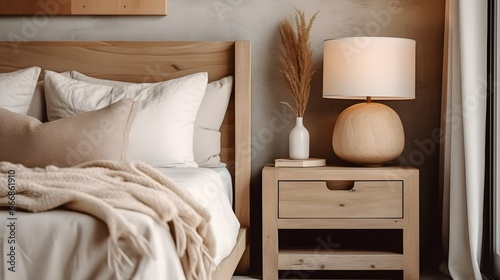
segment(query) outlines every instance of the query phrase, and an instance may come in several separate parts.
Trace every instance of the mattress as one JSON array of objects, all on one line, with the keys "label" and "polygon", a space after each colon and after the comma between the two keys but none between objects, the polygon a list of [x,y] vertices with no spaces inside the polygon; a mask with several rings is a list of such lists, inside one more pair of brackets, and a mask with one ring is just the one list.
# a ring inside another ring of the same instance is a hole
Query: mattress
[{"label": "mattress", "polygon": [[[64,210],[53,210],[53,211],[37,213],[16,212],[17,221],[15,234],[17,250],[16,254],[15,273],[8,270],[7,256],[9,252],[7,220],[5,211],[0,212],[0,247],[2,251],[0,258],[0,279],[62,279],[66,280],[89,279],[97,280],[114,278],[107,266],[107,227],[103,222],[88,215]],[[228,195],[227,173],[219,167],[215,170],[206,168],[159,168],[160,171],[185,188],[208,210],[211,216],[209,223],[215,235],[216,248],[213,260],[217,265],[230,253],[236,242],[239,227],[239,223],[232,209],[230,197],[233,191]],[[180,280],[185,279],[181,263],[176,253],[174,241],[168,228],[158,225],[150,216],[127,210],[119,210],[125,218],[137,226],[138,231],[148,240],[155,252],[155,259],[139,258],[123,247],[128,256],[136,265],[126,271],[124,279],[159,279]]]}]

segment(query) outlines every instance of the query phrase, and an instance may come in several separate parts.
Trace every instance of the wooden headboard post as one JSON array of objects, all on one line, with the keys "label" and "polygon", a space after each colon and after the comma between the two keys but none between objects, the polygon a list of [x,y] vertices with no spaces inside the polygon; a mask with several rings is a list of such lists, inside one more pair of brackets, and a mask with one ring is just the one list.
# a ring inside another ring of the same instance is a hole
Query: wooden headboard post
[{"label": "wooden headboard post", "polygon": [[235,109],[236,113],[235,120],[235,133],[236,137],[235,142],[235,184],[239,187],[235,187],[235,211],[242,226],[246,227],[250,227],[250,203],[249,199],[250,195],[251,159],[251,82],[251,49],[250,42],[246,41],[237,41],[236,44],[235,62],[236,60],[235,71],[236,77],[235,84],[237,85],[235,88]]},{"label": "wooden headboard post", "polygon": [[[251,73],[251,46],[249,41],[237,41],[235,48],[235,86],[235,112],[236,110],[235,122],[235,212],[242,227],[250,228],[250,192],[251,170]],[[247,246],[238,267],[238,272],[247,272],[250,267],[250,239],[247,235]],[[246,234],[249,234],[249,229]]]}]

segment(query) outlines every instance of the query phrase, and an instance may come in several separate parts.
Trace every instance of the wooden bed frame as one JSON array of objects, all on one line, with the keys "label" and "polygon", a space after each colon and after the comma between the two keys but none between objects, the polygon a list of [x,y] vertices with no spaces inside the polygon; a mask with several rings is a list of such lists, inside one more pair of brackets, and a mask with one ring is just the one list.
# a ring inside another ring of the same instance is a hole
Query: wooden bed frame
[{"label": "wooden bed frame", "polygon": [[230,256],[221,263],[212,277],[217,280],[230,279],[239,263],[238,271],[247,271],[249,267],[249,240],[248,235],[250,223],[249,209],[251,162],[251,49],[249,41],[214,42],[210,41],[180,42],[101,42],[75,41],[67,42],[52,41],[48,42],[0,42],[0,73],[13,71],[37,65],[42,68],[41,80],[45,69],[60,72],[74,70],[97,78],[133,82],[156,82],[179,77],[198,72],[209,72],[209,82],[234,74],[235,82],[233,95],[221,129],[221,160],[226,163],[233,179],[234,193],[234,209],[241,226],[237,243]]}]

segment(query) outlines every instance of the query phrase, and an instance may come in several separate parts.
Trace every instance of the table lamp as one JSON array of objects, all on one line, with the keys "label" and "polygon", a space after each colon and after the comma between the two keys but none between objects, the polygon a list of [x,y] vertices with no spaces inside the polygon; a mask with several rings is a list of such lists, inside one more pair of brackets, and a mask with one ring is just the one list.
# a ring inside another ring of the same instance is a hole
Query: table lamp
[{"label": "table lamp", "polygon": [[396,112],[384,104],[372,102],[374,100],[403,100],[415,98],[415,41],[411,39],[386,37],[350,37],[324,41],[323,98],[346,99],[361,99],[366,101],[351,106],[344,110],[337,119],[334,127],[332,141],[334,151],[338,157],[346,161],[357,164],[371,166],[381,165],[395,159],[402,153],[404,146],[404,131],[402,123]]}]

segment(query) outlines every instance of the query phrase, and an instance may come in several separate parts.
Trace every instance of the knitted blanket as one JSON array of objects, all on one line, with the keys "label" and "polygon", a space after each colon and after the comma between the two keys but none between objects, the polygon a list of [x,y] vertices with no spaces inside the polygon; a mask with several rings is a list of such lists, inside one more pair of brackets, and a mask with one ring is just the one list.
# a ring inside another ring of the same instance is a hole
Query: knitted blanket
[{"label": "knitted blanket", "polygon": [[147,240],[139,234],[134,225],[127,221],[116,208],[127,209],[147,214],[163,225],[170,226],[176,245],[177,253],[181,260],[187,279],[209,279],[214,267],[211,257],[214,253],[214,236],[208,225],[209,213],[192,199],[188,191],[177,185],[167,177],[149,165],[139,162],[93,161],[72,167],[60,168],[53,166],[42,168],[27,168],[21,165],[0,161],[0,206],[9,206],[10,196],[8,186],[9,170],[14,171],[15,193],[15,208],[33,212],[47,211],[59,207],[81,212],[91,215],[104,221],[109,229],[108,254],[108,265],[115,273],[118,280],[123,278],[122,272],[125,266],[134,265],[120,247],[117,240],[127,240],[141,257],[155,257]]}]

